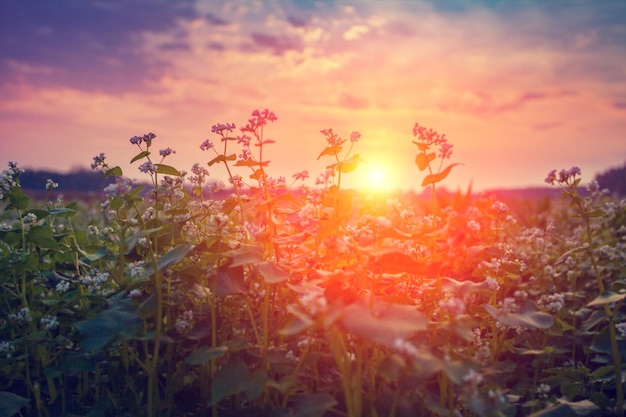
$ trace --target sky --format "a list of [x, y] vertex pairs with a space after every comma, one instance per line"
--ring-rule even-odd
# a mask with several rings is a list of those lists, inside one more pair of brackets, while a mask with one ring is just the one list
[[[425, 174], [416, 166], [413, 127], [416, 122], [444, 134], [454, 146], [450, 163], [459, 163], [441, 185], [454, 190], [542, 186], [549, 170], [580, 166], [584, 182], [602, 171], [626, 164], [626, 1], [622, 0], [499, 0], [363, 1], [233, 0], [1, 0], [0, 5], [0, 170], [12, 160], [24, 169], [48, 169], [64, 172], [90, 166], [94, 156], [105, 152], [109, 165], [120, 165], [128, 178], [147, 179], [130, 160], [138, 151], [128, 138], [150, 132], [156, 133], [153, 150], [170, 147], [177, 152], [163, 162], [189, 172], [194, 163], [205, 164], [215, 156], [199, 149], [205, 138], [220, 142], [210, 129], [216, 123], [235, 123], [238, 132], [256, 108], [273, 110], [278, 120], [264, 128], [265, 137], [277, 142], [264, 148], [264, 158], [271, 161], [266, 173], [292, 181], [292, 174], [308, 169], [311, 184], [332, 161], [329, 156], [317, 157], [327, 144], [321, 130], [329, 128], [347, 140], [354, 130], [362, 134], [353, 151], [363, 160], [355, 171], [344, 175], [341, 183], [353, 187], [419, 190]], [[214, 179], [227, 179], [223, 166], [214, 165], [208, 170]], [[236, 172], [246, 178], [249, 172], [241, 168]]]

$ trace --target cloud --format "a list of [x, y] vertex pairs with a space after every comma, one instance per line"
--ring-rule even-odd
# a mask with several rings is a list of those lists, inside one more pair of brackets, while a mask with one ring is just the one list
[[251, 35], [253, 45], [253, 50], [268, 50], [275, 55], [283, 55], [286, 51], [295, 50], [297, 51], [302, 49], [301, 43], [296, 39], [283, 35], [274, 35], [258, 32], [253, 32]]
[[[92, 0], [78, 1], [62, 0], [53, 2], [38, 0], [25, 2], [20, 0], [7, 0], [2, 3], [0, 17], [0, 76], [2, 84], [20, 81], [40, 86], [53, 84], [86, 90], [117, 92], [131, 91], [143, 88], [158, 78], [167, 67], [166, 60], [142, 52], [143, 35], [147, 33], [175, 33], [179, 20], [192, 19], [197, 17], [192, 1], [168, 2], [153, 2], [145, 0], [130, 0], [112, 3]], [[25, 73], [18, 70], [25, 67], [48, 69], [45, 75], [37, 72]]]

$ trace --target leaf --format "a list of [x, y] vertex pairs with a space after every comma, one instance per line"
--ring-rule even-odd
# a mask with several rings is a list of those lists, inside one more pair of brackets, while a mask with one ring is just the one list
[[228, 350], [225, 346], [214, 347], [206, 346], [202, 346], [197, 350], [188, 355], [185, 361], [188, 365], [196, 366], [197, 365], [203, 365], [212, 360], [220, 357], [224, 355]]
[[216, 296], [221, 297], [238, 294], [246, 292], [248, 288], [244, 281], [243, 266], [236, 266], [238, 267], [219, 270], [217, 274], [217, 281]]
[[225, 155], [219, 155], [207, 163], [209, 167], [219, 162], [234, 161], [236, 160], [236, 154], [232, 154], [227, 156]]
[[357, 153], [349, 159], [335, 164], [330, 165], [326, 168], [335, 169], [343, 173], [348, 173], [354, 171], [357, 167], [359, 162], [363, 162], [362, 161]]
[[216, 404], [223, 399], [243, 391], [247, 388], [246, 384], [248, 375], [248, 370], [246, 365], [240, 358], [236, 357], [220, 369], [216, 374], [212, 382], [212, 393], [211, 404]]
[[269, 260], [261, 262], [256, 265], [257, 271], [264, 279], [266, 283], [271, 284], [276, 284], [284, 281], [289, 278], [289, 274], [285, 272], [276, 265], [274, 261]]
[[425, 153], [419, 153], [416, 157], [415, 161], [417, 165], [420, 170], [421, 171], [425, 170], [431, 162], [435, 159], [436, 159], [436, 154], [434, 153], [427, 154]]
[[297, 397], [295, 401], [295, 417], [321, 417], [331, 408], [337, 404], [337, 402], [333, 396], [327, 393], [315, 393], [313, 394], [305, 395]]
[[161, 174], [175, 176], [181, 176], [180, 172], [175, 168], [168, 165], [162, 164], [154, 164], [157, 168], [156, 172]]
[[431, 174], [427, 176], [424, 179], [422, 183], [422, 187], [428, 186], [428, 185], [440, 182], [446, 178], [449, 174], [452, 168], [457, 165], [462, 165], [459, 163], [455, 163], [448, 166], [440, 172], [435, 174]]
[[320, 153], [320, 154], [317, 159], [318, 160], [324, 155], [329, 155], [334, 156], [338, 154], [342, 149], [342, 146], [338, 145], [327, 147]]
[[6, 392], [2, 391], [0, 394], [0, 417], [11, 417], [18, 413], [22, 407], [28, 404], [30, 400], [10, 392]]
[[28, 206], [30, 202], [30, 198], [23, 192], [21, 188], [17, 187], [14, 187], [9, 194], [9, 199], [10, 205], [9, 203], [5, 209], [6, 210], [16, 209], [21, 210], [25, 210]]
[[380, 272], [384, 272], [392, 274], [405, 272], [423, 275], [428, 272], [428, 265], [426, 265], [416, 261], [412, 257], [395, 247], [379, 247], [377, 248], [369, 248], [363, 249], [363, 252], [367, 254], [373, 258], [370, 262], [380, 268]]
[[156, 293], [153, 293], [139, 305], [137, 311], [140, 317], [145, 320], [156, 315], [158, 306], [158, 298]]
[[551, 327], [554, 323], [554, 318], [549, 314], [537, 311], [535, 306], [530, 302], [526, 302], [517, 313], [502, 313], [493, 306], [486, 304], [482, 306], [487, 312], [499, 322], [511, 327], [521, 327], [535, 329], [546, 329]]
[[548, 407], [543, 410], [533, 413], [528, 417], [570, 417], [585, 416], [591, 413], [599, 410], [599, 407], [589, 400], [584, 400], [573, 402], [569, 402], [566, 400], [558, 399], [559, 404], [553, 405]]
[[58, 249], [59, 247], [58, 243], [52, 236], [52, 231], [49, 227], [45, 227], [40, 225], [33, 225], [26, 236], [26, 240], [36, 245], [37, 247], [47, 249]]
[[180, 244], [175, 247], [171, 249], [166, 253], [162, 256], [157, 265], [157, 270], [161, 271], [169, 267], [174, 264], [178, 263], [184, 259], [189, 253], [195, 249], [195, 245], [189, 244]]
[[104, 173], [105, 178], [107, 178], [110, 176], [121, 177], [123, 174], [122, 169], [118, 166], [116, 166], [108, 170]]
[[138, 160], [142, 159], [150, 155], [150, 152], [148, 151], [144, 151], [142, 152], [141, 152], [134, 157], [132, 159], [130, 162], [131, 164]]
[[142, 322], [134, 307], [130, 304], [129, 300], [118, 301], [113, 304], [109, 301], [110, 308], [104, 310], [94, 317], [87, 320], [73, 324], [80, 334], [80, 340], [82, 345], [85, 350], [90, 351], [101, 349], [116, 338], [126, 332], [132, 331], [141, 326]]
[[605, 290], [597, 297], [586, 305], [589, 307], [609, 304], [618, 302], [626, 298], [626, 293], [620, 293], [622, 294], [612, 292], [607, 290]]
[[427, 328], [428, 321], [424, 315], [414, 306], [406, 305], [392, 304], [381, 302], [376, 303], [372, 311], [364, 301], [358, 301], [345, 307], [342, 311], [342, 322], [345, 328], [359, 336], [374, 342], [390, 346], [393, 346], [397, 339], [406, 339], [414, 333]]

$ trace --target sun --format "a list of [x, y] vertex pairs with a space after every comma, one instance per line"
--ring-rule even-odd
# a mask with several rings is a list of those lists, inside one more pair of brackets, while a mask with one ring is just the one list
[[381, 192], [390, 191], [390, 182], [392, 175], [392, 168], [391, 168], [385, 164], [378, 162], [380, 163], [363, 164], [363, 172], [360, 180], [362, 183], [362, 188], [367, 191], [379, 193]]

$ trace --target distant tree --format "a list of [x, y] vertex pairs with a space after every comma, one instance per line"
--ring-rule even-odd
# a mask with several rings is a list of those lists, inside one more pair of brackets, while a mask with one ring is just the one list
[[109, 184], [115, 181], [113, 177], [105, 178], [101, 172], [85, 170], [73, 171], [66, 174], [50, 171], [26, 170], [20, 177], [20, 183], [22, 188], [26, 190], [45, 190], [47, 180], [50, 179], [59, 184], [59, 191], [100, 192]]
[[601, 189], [607, 188], [611, 193], [616, 194], [622, 196], [626, 196], [626, 163], [621, 167], [612, 168], [603, 173], [596, 175], [596, 179]]

